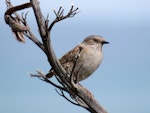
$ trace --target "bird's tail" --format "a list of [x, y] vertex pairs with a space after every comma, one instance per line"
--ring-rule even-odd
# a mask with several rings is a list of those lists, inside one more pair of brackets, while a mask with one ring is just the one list
[[47, 78], [50, 78], [54, 76], [55, 75], [54, 70], [49, 70], [51, 71], [47, 74], [46, 75]]

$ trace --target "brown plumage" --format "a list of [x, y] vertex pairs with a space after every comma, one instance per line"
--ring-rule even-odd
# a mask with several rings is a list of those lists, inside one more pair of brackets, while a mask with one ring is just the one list
[[[104, 40], [105, 39], [100, 36], [91, 35], [93, 36], [89, 36], [83, 40], [83, 42], [77, 46], [67, 53], [59, 60], [62, 65], [68, 74], [70, 74], [72, 73], [75, 78], [77, 78], [76, 82], [77, 81], [78, 82], [83, 80], [90, 76], [99, 66], [101, 64], [102, 58], [102, 48], [103, 44], [109, 43], [108, 42]], [[56, 74], [55, 73], [53, 69], [51, 69], [49, 73], [45, 76], [49, 78]]]

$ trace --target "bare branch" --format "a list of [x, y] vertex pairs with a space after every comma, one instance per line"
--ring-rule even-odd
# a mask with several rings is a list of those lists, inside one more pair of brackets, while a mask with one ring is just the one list
[[[24, 16], [22, 12], [22, 16], [21, 16], [14, 11], [16, 11], [31, 7], [32, 6], [31, 3], [26, 3], [21, 5], [15, 6], [13, 6], [9, 0], [6, 0], [7, 8], [8, 6], [7, 12], [6, 10], [4, 17], [5, 15], [5, 20], [7, 24], [9, 24], [13, 31], [19, 41], [21, 41], [25, 42], [25, 40], [23, 36], [23, 34], [29, 38], [30, 39], [45, 52], [45, 49], [42, 43], [35, 37], [31, 31], [29, 26], [26, 21], [27, 15], [28, 14], [27, 12]], [[14, 14], [17, 16], [15, 18], [19, 21], [21, 22], [16, 23], [16, 21], [12, 19], [11, 15]]]
[[47, 29], [49, 25], [49, 21], [48, 17], [49, 19], [49, 14], [48, 14], [45, 20], [45, 25]]
[[60, 84], [65, 88], [67, 88], [67, 85], [60, 79], [61, 78], [55, 75], [55, 77]]
[[[5, 11], [5, 16], [7, 15], [11, 15], [13, 12], [14, 16], [15, 14], [16, 16], [19, 20], [20, 21], [22, 21], [23, 23], [23, 21], [20, 15], [15, 12], [15, 11], [22, 10], [26, 8], [28, 8], [32, 6], [31, 3], [27, 3], [13, 7], [13, 6], [10, 1], [11, 0], [6, 0], [7, 8], [8, 8], [6, 12]], [[5, 19], [5, 20], [8, 25], [8, 20], [7, 22], [6, 17]]]
[[[30, 0], [31, 2], [32, 3], [27, 3], [17, 6], [13, 7], [10, 2], [9, 0], [6, 0], [6, 3], [9, 9], [5, 12], [5, 19], [6, 23], [10, 25], [12, 29], [16, 29], [14, 31], [18, 32], [19, 31], [30, 39], [39, 47], [43, 50], [46, 55], [51, 66], [57, 76], [56, 77], [58, 84], [56, 84], [47, 78], [46, 78], [45, 74], [41, 71], [37, 71], [37, 74], [29, 74], [34, 77], [38, 77], [41, 80], [50, 84], [59, 89], [60, 89], [61, 93], [60, 93], [56, 90], [58, 94], [59, 94], [67, 100], [75, 105], [81, 106], [86, 109], [92, 113], [108, 113], [104, 109], [94, 98], [88, 90], [78, 83], [78, 73], [77, 71], [75, 78], [74, 75], [74, 68], [73, 69], [71, 73], [67, 73], [62, 66], [56, 56], [53, 49], [51, 42], [50, 36], [50, 32], [55, 23], [56, 23], [67, 18], [70, 18], [75, 16], [78, 12], [78, 8], [74, 8], [73, 4], [69, 11], [65, 16], [64, 14], [64, 10], [61, 5], [58, 11], [53, 10], [56, 17], [54, 21], [49, 25], [48, 15], [46, 19], [45, 20], [43, 16], [40, 8], [39, 3], [37, 0]], [[41, 43], [35, 36], [34, 36], [29, 27], [26, 20], [27, 16], [27, 12], [23, 17], [22, 13], [22, 17], [15, 12], [16, 11], [24, 9], [29, 7], [32, 7], [35, 15], [38, 26], [39, 31], [42, 41]], [[70, 97], [75, 101], [73, 101], [66, 97], [64, 93], [64, 91], [70, 94]], [[75, 57], [80, 57], [80, 50]], [[78, 71], [81, 69], [82, 65], [78, 67]], [[76, 61], [75, 59], [74, 67], [75, 67], [76, 65]], [[15, 14], [15, 18], [13, 17]], [[76, 101], [77, 103], [73, 102]], [[14, 14], [13, 16], [11, 15]], [[18, 25], [17, 27], [15, 26]], [[24, 28], [29, 28], [27, 29]]]
[[29, 12], [24, 13], [26, 14], [22, 13], [22, 19], [23, 19], [22, 23], [26, 26], [27, 22], [27, 16]]
[[26, 36], [31, 40], [39, 47], [46, 53], [45, 49], [43, 45], [34, 35], [31, 31], [30, 29], [28, 32], [30, 34], [24, 33], [25, 37]]
[[[41, 37], [42, 37], [42, 40], [46, 35], [46, 29], [44, 20], [41, 10], [39, 6], [39, 4], [38, 0], [30, 0], [32, 4], [34, 13], [36, 18], [37, 23]], [[46, 38], [47, 38], [47, 37], [46, 36]]]
[[37, 77], [41, 80], [51, 84], [52, 85], [57, 88], [62, 90], [67, 91], [67, 90], [60, 86], [54, 83], [45, 77], [45, 75], [41, 70], [37, 70], [37, 74], [31, 74], [30, 72], [30, 76], [33, 77]]
[[57, 89], [56, 91], [59, 95], [63, 97], [68, 101], [73, 104], [81, 107], [80, 104], [74, 102], [67, 97], [65, 95], [62, 89], [61, 91], [60, 89], [61, 93], [60, 92], [59, 93]]
[[[6, 2], [8, 9], [6, 11], [4, 16], [6, 24], [7, 24], [11, 27], [12, 31], [13, 32], [16, 39], [20, 42], [25, 42], [24, 35], [23, 37], [23, 32], [25, 32], [29, 30], [30, 29], [26, 26], [25, 26], [21, 17], [22, 16], [20, 16], [16, 13], [15, 12], [15, 11], [30, 7], [31, 7], [31, 4], [30, 3], [22, 4], [23, 5], [13, 7], [10, 1], [8, 0]], [[15, 17], [11, 16], [12, 14], [13, 12], [16, 16]]]
[[63, 12], [64, 14], [64, 10], [61, 5], [59, 9], [57, 12], [54, 10], [53, 11], [56, 17], [55, 19], [51, 24], [48, 29], [50, 32], [51, 30], [55, 23], [56, 23], [62, 20], [68, 18], [73, 17], [79, 12], [77, 12], [79, 8], [75, 8], [75, 10], [73, 5], [72, 5], [70, 11], [64, 16]]

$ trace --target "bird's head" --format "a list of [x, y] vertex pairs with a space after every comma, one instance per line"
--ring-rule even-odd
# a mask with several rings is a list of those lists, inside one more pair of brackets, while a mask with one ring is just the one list
[[104, 44], [108, 44], [110, 43], [106, 41], [102, 36], [92, 35], [90, 36], [89, 36], [84, 39], [82, 43], [88, 46], [99, 48], [101, 48]]

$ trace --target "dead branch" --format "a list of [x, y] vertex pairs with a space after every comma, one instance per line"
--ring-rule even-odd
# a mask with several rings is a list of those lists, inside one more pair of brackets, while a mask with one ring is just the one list
[[[22, 37], [24, 41], [25, 40], [23, 36], [24, 35], [28, 37], [30, 39], [39, 47], [44, 51], [45, 51], [43, 44], [35, 37], [31, 30], [26, 21], [27, 15], [28, 14], [25, 14], [25, 18], [23, 18], [23, 14], [21, 17], [16, 11], [31, 7], [33, 5], [30, 3], [25, 3], [17, 6], [13, 6], [10, 1], [11, 0], [6, 0], [6, 4], [8, 9], [6, 11], [4, 15], [5, 21], [8, 25], [12, 28], [13, 32], [16, 31], [15, 33], [17, 37], [18, 34], [20, 34], [18, 38], [19, 38], [18, 40], [22, 39]], [[16, 20], [19, 22], [14, 21]], [[11, 15], [13, 14], [14, 16]]]
[[71, 100], [66, 96], [65, 95], [63, 90], [59, 90], [61, 91], [59, 93], [57, 89], [56, 91], [57, 93], [64, 98], [71, 103], [75, 105], [80, 106], [80, 104], [76, 103]]
[[61, 5], [59, 9], [56, 13], [56, 10], [53, 10], [54, 13], [56, 17], [55, 19], [51, 24], [48, 29], [50, 32], [51, 30], [55, 23], [56, 23], [62, 20], [68, 18], [73, 17], [79, 12], [77, 12], [79, 8], [75, 8], [75, 10], [73, 5], [72, 5], [70, 10], [65, 16], [64, 14], [64, 10]]
[[[56, 23], [63, 20], [67, 18], [74, 17], [78, 12], [78, 8], [74, 8], [73, 4], [69, 11], [65, 16], [64, 14], [64, 10], [61, 5], [58, 11], [53, 10], [56, 17], [54, 21], [49, 25], [48, 15], [46, 19], [44, 19], [39, 4], [40, 3], [36, 0], [30, 0], [30, 3], [27, 3], [17, 6], [14, 7], [9, 0], [5, 0], [8, 8], [5, 14], [5, 20], [8, 25], [12, 28], [17, 26], [17, 25], [20, 26], [16, 29], [16, 32], [20, 32], [22, 33], [34, 42], [46, 55], [51, 66], [54, 70], [56, 74], [56, 80], [57, 78], [59, 84], [57, 84], [48, 79], [42, 71], [37, 71], [37, 74], [31, 74], [31, 76], [36, 77], [40, 78], [39, 79], [48, 83], [60, 90], [60, 94], [57, 90], [57, 93], [73, 104], [79, 106], [80, 106], [88, 110], [89, 112], [94, 113], [107, 113], [101, 105], [97, 102], [89, 91], [76, 81], [78, 80], [77, 76], [74, 81], [73, 71], [73, 69], [71, 73], [67, 73], [62, 66], [56, 56], [52, 46], [51, 40], [50, 33], [52, 29], [55, 24]], [[34, 35], [31, 31], [26, 19], [27, 18], [27, 14], [21, 16], [15, 12], [23, 9], [31, 7], [32, 7], [35, 15], [39, 31], [42, 41], [41, 43]], [[71, 98], [73, 101], [68, 98], [64, 93], [64, 92], [69, 93]], [[22, 30], [21, 28], [24, 27], [29, 29], [26, 30]], [[15, 22], [15, 18], [20, 22], [18, 24], [16, 20]], [[16, 17], [12, 16], [13, 13]], [[78, 57], [78, 53], [77, 56], [75, 57]], [[73, 66], [76, 66], [76, 62], [75, 65]]]

